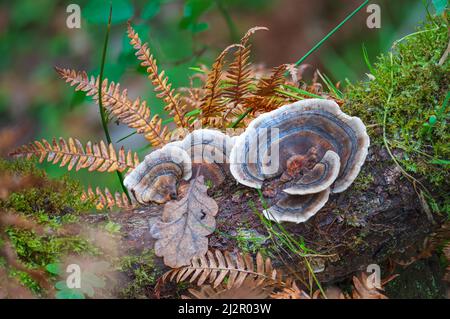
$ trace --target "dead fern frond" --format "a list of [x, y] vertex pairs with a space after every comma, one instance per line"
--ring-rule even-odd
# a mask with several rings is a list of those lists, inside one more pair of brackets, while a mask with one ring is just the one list
[[303, 290], [298, 287], [295, 282], [294, 280], [291, 285], [283, 288], [282, 290], [271, 294], [270, 297], [272, 299], [319, 299], [320, 295], [320, 290], [315, 291], [313, 295], [311, 296]]
[[162, 99], [166, 103], [165, 110], [169, 112], [170, 115], [174, 117], [174, 121], [178, 127], [188, 128], [189, 124], [185, 118], [186, 110], [185, 106], [181, 104], [181, 100], [179, 98], [179, 94], [175, 94], [175, 89], [172, 89], [171, 83], [168, 83], [168, 78], [165, 74], [164, 70], [158, 73], [158, 68], [156, 60], [150, 52], [148, 45], [148, 43], [143, 43], [133, 28], [128, 23], [128, 38], [130, 39], [130, 43], [136, 51], [135, 55], [141, 62], [141, 66], [145, 67], [149, 78], [154, 86], [154, 89], [157, 93], [157, 97]]
[[[128, 97], [127, 89], [120, 91], [120, 84], [110, 83], [105, 79], [102, 84], [102, 94], [103, 104], [107, 111], [117, 118], [121, 122], [130, 127], [136, 129], [139, 134], [143, 134], [146, 139], [154, 146], [164, 145], [168, 140], [168, 128], [162, 126], [162, 119], [157, 115], [150, 117], [150, 110], [145, 101], [142, 101], [138, 98], [132, 102]], [[61, 77], [63, 79], [72, 86], [75, 86], [75, 90], [86, 92], [87, 96], [92, 96], [94, 100], [98, 103], [99, 77], [89, 76], [84, 72], [78, 72], [74, 70], [59, 68], [55, 69]]]
[[87, 191], [83, 191], [81, 198], [84, 202], [90, 200], [95, 203], [97, 210], [102, 210], [106, 208], [110, 209], [114, 207], [120, 208], [128, 210], [133, 208], [133, 206], [128, 199], [125, 193], [116, 192], [113, 196], [107, 187], [103, 192], [98, 186], [95, 191], [95, 193], [91, 186], [89, 186]]
[[265, 112], [270, 111], [277, 108], [282, 105], [286, 100], [278, 97], [277, 91], [280, 87], [285, 81], [284, 74], [286, 70], [286, 65], [282, 65], [274, 68], [270, 76], [261, 78], [257, 85], [257, 89], [255, 94], [246, 99], [246, 107], [252, 109], [252, 113]]
[[45, 139], [41, 141], [35, 141], [27, 145], [23, 145], [11, 153], [10, 156], [23, 157], [29, 159], [34, 156], [39, 158], [39, 162], [43, 162], [45, 159], [53, 164], [60, 163], [60, 167], [66, 166], [69, 171], [75, 167], [76, 171], [82, 168], [88, 168], [89, 171], [110, 172], [118, 171], [122, 172], [129, 169], [133, 169], [139, 164], [139, 160], [137, 154], [130, 151], [126, 153], [123, 146], [117, 153], [112, 144], [106, 145], [102, 140], [99, 144], [88, 142], [85, 147], [82, 144], [78, 139], [70, 138], [67, 141], [61, 137], [58, 141], [54, 138], [51, 144]]
[[210, 285], [203, 285], [199, 290], [193, 289], [187, 289], [192, 296], [182, 296], [182, 299], [192, 299], [192, 297], [195, 299], [266, 299], [270, 296], [274, 289], [274, 286], [267, 283], [265, 284], [258, 284], [257, 280], [250, 278], [246, 278], [240, 287], [234, 287], [227, 289], [223, 284], [216, 288], [211, 287]]
[[210, 251], [204, 256], [194, 258], [189, 266], [185, 266], [168, 271], [158, 281], [158, 287], [167, 281], [183, 282], [189, 279], [189, 283], [197, 282], [198, 287], [209, 281], [214, 289], [222, 284], [227, 279], [225, 286], [228, 289], [241, 287], [246, 278], [251, 278], [256, 279], [258, 284], [263, 284], [269, 282], [273, 284], [282, 284], [282, 275], [281, 271], [274, 269], [271, 262], [270, 258], [264, 259], [259, 252], [256, 257], [256, 268], [253, 259], [250, 255], [238, 253], [234, 257], [228, 252], [223, 253], [216, 249], [214, 253]]
[[257, 90], [256, 95], [261, 96], [270, 96], [274, 94], [275, 94], [275, 90], [281, 86], [284, 82], [285, 81], [284, 76], [287, 66], [284, 64], [274, 68], [273, 69], [271, 76], [267, 78], [261, 78], [261, 79], [257, 86]]
[[255, 27], [248, 30], [240, 42], [241, 47], [238, 48], [234, 54], [234, 61], [230, 64], [227, 76], [227, 86], [224, 90], [223, 96], [229, 99], [230, 104], [236, 106], [244, 102], [243, 98], [250, 92], [253, 75], [251, 64], [249, 61], [250, 57], [251, 45], [249, 42], [251, 35], [260, 30], [269, 30], [265, 27]]
[[203, 124], [208, 124], [208, 118], [215, 117], [221, 117], [221, 113], [223, 112], [224, 104], [222, 100], [224, 95], [222, 95], [223, 89], [220, 84], [222, 77], [223, 71], [223, 67], [226, 55], [232, 48], [237, 47], [242, 47], [239, 45], [233, 44], [224, 49], [222, 52], [216, 59], [212, 66], [212, 68], [208, 75], [204, 88], [204, 95], [201, 100], [202, 120]]

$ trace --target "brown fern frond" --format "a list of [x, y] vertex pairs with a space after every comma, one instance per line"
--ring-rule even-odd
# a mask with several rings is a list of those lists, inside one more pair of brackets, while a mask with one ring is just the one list
[[141, 66], [145, 67], [149, 78], [154, 86], [154, 89], [157, 93], [157, 97], [162, 99], [166, 103], [165, 110], [169, 112], [170, 115], [174, 117], [174, 122], [178, 125], [176, 126], [186, 128], [190, 126], [185, 118], [186, 110], [185, 105], [182, 105], [178, 94], [175, 93], [175, 89], [172, 89], [172, 84], [168, 82], [168, 78], [165, 74], [164, 70], [158, 73], [158, 68], [156, 60], [150, 52], [148, 43], [142, 43], [137, 32], [132, 28], [130, 22], [128, 25], [128, 38], [130, 39], [130, 43], [136, 51], [135, 55], [141, 62]]
[[272, 299], [318, 299], [320, 296], [320, 290], [315, 291], [313, 295], [311, 296], [303, 290], [301, 289], [297, 286], [295, 281], [293, 281], [291, 285], [285, 287], [280, 291], [271, 294], [270, 297]]
[[113, 196], [107, 187], [103, 192], [98, 186], [95, 191], [95, 193], [91, 186], [89, 186], [87, 191], [83, 191], [81, 198], [84, 202], [89, 200], [95, 203], [97, 210], [102, 210], [106, 208], [110, 209], [114, 207], [120, 208], [128, 210], [134, 207], [133, 206], [128, 199], [125, 193], [116, 192]]
[[158, 280], [158, 287], [166, 281], [173, 281], [180, 282], [188, 280], [192, 283], [195, 282], [200, 286], [207, 281], [215, 288], [222, 284], [227, 277], [226, 285], [227, 289], [236, 288], [240, 287], [246, 278], [252, 278], [258, 281], [258, 285], [269, 282], [282, 284], [282, 275], [281, 271], [274, 269], [271, 262], [270, 258], [264, 259], [259, 252], [256, 257], [256, 268], [253, 259], [250, 255], [238, 253], [234, 257], [228, 252], [223, 253], [216, 249], [214, 253], [210, 251], [203, 257], [194, 258], [189, 266], [185, 266], [168, 271]]
[[267, 78], [261, 78], [261, 79], [257, 86], [257, 90], [256, 95], [259, 96], [265, 96], [263, 97], [270, 96], [274, 94], [275, 94], [275, 90], [281, 86], [284, 82], [285, 81], [284, 76], [287, 66], [284, 64], [274, 68], [273, 69], [271, 76]]
[[[141, 102], [140, 98], [133, 101], [128, 98], [128, 94], [126, 89], [120, 91], [120, 84], [110, 83], [105, 79], [102, 84], [102, 94], [103, 104], [107, 111], [117, 118], [121, 122], [132, 128], [136, 129], [139, 134], [143, 134], [146, 139], [154, 146], [164, 145], [168, 140], [168, 128], [162, 126], [162, 119], [157, 115], [151, 117], [150, 110], [145, 101]], [[94, 100], [98, 103], [99, 77], [89, 76], [84, 72], [79, 72], [70, 69], [56, 68], [56, 70], [61, 77], [63, 79], [72, 86], [75, 86], [75, 90], [86, 92], [87, 96], [92, 96]]]
[[228, 85], [224, 90], [223, 96], [229, 99], [230, 104], [235, 106], [243, 103], [243, 97], [247, 95], [250, 91], [250, 87], [253, 79], [253, 74], [251, 64], [249, 61], [250, 58], [251, 44], [248, 43], [251, 35], [260, 30], [269, 30], [264, 27], [255, 27], [248, 30], [240, 42], [241, 47], [237, 49], [234, 55], [234, 60], [230, 65], [227, 75]]
[[257, 89], [255, 94], [246, 99], [246, 107], [251, 108], [253, 113], [260, 111], [265, 112], [270, 111], [279, 107], [284, 103], [285, 99], [278, 96], [277, 91], [280, 87], [285, 81], [284, 74], [286, 70], [286, 65], [284, 64], [273, 69], [272, 73], [269, 77], [265, 77], [261, 78], [257, 85]]
[[102, 140], [99, 144], [88, 142], [85, 147], [78, 139], [70, 138], [67, 141], [61, 137], [58, 141], [54, 138], [51, 144], [45, 138], [40, 141], [35, 141], [26, 145], [21, 146], [10, 154], [11, 156], [22, 157], [29, 159], [34, 156], [39, 158], [39, 162], [43, 162], [45, 159], [53, 164], [60, 163], [60, 167], [67, 166], [69, 172], [74, 166], [77, 171], [82, 168], [88, 168], [89, 171], [110, 172], [118, 171], [122, 172], [129, 169], [133, 169], [139, 164], [139, 160], [137, 154], [130, 151], [125, 152], [123, 146], [117, 153], [112, 144], [106, 145]]
[[223, 72], [223, 67], [226, 55], [232, 48], [236, 47], [240, 47], [240, 45], [233, 44], [224, 49], [222, 52], [216, 59], [212, 66], [212, 68], [208, 75], [206, 82], [204, 87], [205, 93], [201, 100], [202, 118], [203, 123], [205, 124], [208, 122], [208, 118], [213, 117], [220, 117], [223, 110], [224, 105], [222, 101], [223, 97], [222, 93], [224, 89], [220, 87], [220, 84]]
[[269, 283], [259, 284], [256, 279], [246, 278], [243, 283], [240, 287], [234, 287], [227, 289], [223, 284], [218, 287], [214, 288], [209, 285], [203, 285], [199, 290], [191, 289], [187, 289], [192, 296], [182, 296], [182, 299], [192, 299], [190, 298], [199, 299], [266, 299], [270, 296], [274, 289], [274, 286]]

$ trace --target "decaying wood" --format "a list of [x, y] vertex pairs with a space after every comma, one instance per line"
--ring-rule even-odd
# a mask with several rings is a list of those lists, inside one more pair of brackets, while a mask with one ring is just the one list
[[[294, 236], [303, 238], [306, 246], [321, 255], [310, 259], [322, 265], [316, 274], [321, 283], [330, 283], [350, 277], [354, 273], [364, 270], [370, 264], [380, 264], [383, 277], [387, 276], [383, 263], [393, 257], [401, 257], [407, 259], [417, 252], [417, 244], [421, 242], [439, 226], [429, 221], [421, 206], [414, 188], [392, 161], [384, 149], [375, 146], [370, 148], [369, 155], [357, 181], [344, 193], [330, 195], [330, 200], [320, 212], [305, 224], [284, 224], [285, 228]], [[236, 237], [241, 229], [248, 229], [266, 238], [267, 232], [252, 208], [262, 209], [258, 194], [255, 190], [237, 184], [228, 178], [219, 189], [211, 189], [207, 192], [218, 203], [219, 209], [216, 219], [216, 232], [209, 236], [210, 249], [237, 251]], [[151, 204], [150, 206], [111, 216], [111, 220], [120, 224], [125, 235], [126, 244], [141, 249], [153, 247], [155, 241], [150, 234], [149, 228], [155, 221], [155, 216], [161, 215], [161, 206]], [[284, 261], [289, 267], [287, 271], [293, 275], [307, 275], [305, 266], [289, 252], [281, 252]], [[263, 246], [274, 246], [267, 239]], [[98, 219], [99, 215], [89, 218]], [[367, 179], [370, 182], [360, 182]]]

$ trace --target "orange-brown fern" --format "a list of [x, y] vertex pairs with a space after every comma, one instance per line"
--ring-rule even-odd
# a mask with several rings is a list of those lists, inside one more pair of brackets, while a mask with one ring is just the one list
[[[128, 98], [128, 94], [126, 89], [122, 91], [120, 89], [120, 84], [110, 83], [105, 79], [102, 84], [102, 101], [105, 108], [121, 122], [132, 128], [136, 129], [138, 133], [143, 134], [146, 139], [154, 146], [164, 145], [168, 140], [168, 128], [162, 126], [162, 119], [157, 115], [151, 117], [150, 110], [145, 101], [141, 102], [140, 98], [133, 101]], [[72, 86], [76, 86], [74, 90], [86, 92], [88, 96], [92, 96], [98, 104], [99, 78], [93, 76], [89, 77], [84, 71], [80, 72], [73, 70], [61, 68], [56, 68], [56, 70], [61, 77]]]
[[186, 128], [189, 126], [186, 117], [185, 119], [186, 107], [181, 104], [181, 99], [179, 99], [179, 94], [175, 94], [175, 89], [172, 89], [171, 83], [168, 83], [168, 78], [165, 74], [164, 70], [158, 73], [158, 68], [156, 60], [150, 52], [148, 45], [148, 43], [143, 43], [133, 28], [128, 23], [128, 36], [130, 40], [130, 43], [136, 51], [135, 55], [141, 61], [141, 66], [145, 67], [149, 78], [154, 86], [154, 90], [158, 93], [157, 97], [162, 99], [166, 103], [165, 110], [169, 112], [170, 115], [174, 117], [174, 122], [178, 125], [176, 126]]
[[[220, 85], [222, 79], [223, 71], [223, 67], [225, 60], [225, 55], [233, 48], [241, 45], [233, 44], [224, 49], [222, 52], [216, 59], [212, 66], [211, 70], [208, 74], [206, 82], [204, 88], [204, 94], [201, 100], [202, 120], [202, 124], [214, 126], [214, 122], [218, 119], [220, 120], [222, 117], [221, 115], [224, 110], [223, 95], [223, 89]], [[213, 125], [209, 124], [213, 122]]]
[[74, 166], [77, 171], [82, 168], [88, 168], [89, 171], [112, 172], [117, 171], [122, 172], [129, 169], [133, 169], [139, 164], [139, 160], [137, 154], [130, 151], [125, 152], [123, 146], [117, 153], [112, 144], [106, 145], [102, 140], [99, 144], [88, 142], [85, 147], [78, 139], [70, 138], [67, 141], [61, 137], [58, 141], [54, 138], [51, 144], [45, 138], [40, 141], [35, 141], [27, 145], [22, 146], [9, 154], [12, 156], [30, 158], [34, 156], [39, 158], [39, 162], [46, 160], [55, 164], [60, 163], [60, 167], [68, 165], [69, 172]]
[[125, 193], [115, 192], [114, 197], [111, 193], [107, 187], [103, 192], [98, 186], [94, 191], [90, 185], [87, 191], [83, 191], [81, 199], [86, 201], [90, 200], [94, 202], [97, 210], [102, 210], [106, 208], [110, 209], [114, 207], [125, 209], [129, 209], [133, 208], [133, 206], [128, 199]]

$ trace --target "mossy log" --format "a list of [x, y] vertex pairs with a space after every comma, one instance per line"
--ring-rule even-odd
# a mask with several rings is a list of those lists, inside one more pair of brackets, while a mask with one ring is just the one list
[[[382, 272], [387, 260], [405, 260], [417, 254], [426, 238], [439, 226], [440, 216], [427, 214], [419, 197], [417, 191], [392, 160], [384, 148], [375, 146], [370, 148], [369, 155], [361, 172], [354, 184], [345, 192], [332, 195], [326, 206], [307, 222], [299, 224], [285, 223], [284, 228], [297, 239], [303, 238], [306, 247], [315, 252], [309, 258], [319, 280], [324, 283], [339, 281], [358, 271], [363, 270], [370, 264], [380, 264]], [[274, 263], [279, 267], [286, 267], [288, 272], [293, 273], [305, 274], [306, 268], [301, 259], [295, 257], [294, 253], [285, 248], [277, 251], [278, 246], [268, 239], [268, 233], [254, 209], [261, 211], [263, 207], [258, 194], [255, 190], [239, 185], [231, 177], [218, 189], [210, 189], [210, 194], [218, 203], [219, 209], [216, 232], [209, 237], [210, 248], [233, 251], [238, 249], [253, 252], [257, 250], [272, 254]], [[132, 211], [110, 216], [111, 220], [122, 225], [123, 244], [138, 250], [153, 247], [154, 241], [150, 235], [149, 228], [153, 218], [161, 214], [162, 206], [152, 205]], [[87, 218], [91, 221], [102, 221], [103, 215], [92, 215]], [[257, 241], [258, 236], [263, 240]]]

